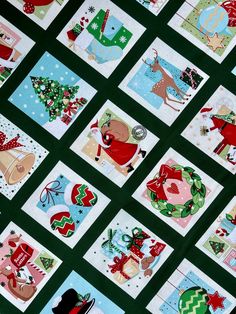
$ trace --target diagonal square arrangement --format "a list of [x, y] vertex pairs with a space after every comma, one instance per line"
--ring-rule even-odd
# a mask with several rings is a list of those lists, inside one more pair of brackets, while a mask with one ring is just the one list
[[2, 0], [0, 22], [0, 248], [0, 313], [56, 314], [135, 314], [233, 314], [236, 310], [235, 278], [236, 274], [236, 201], [235, 190], [236, 150], [236, 105], [235, 86], [236, 0], [129, 0]]

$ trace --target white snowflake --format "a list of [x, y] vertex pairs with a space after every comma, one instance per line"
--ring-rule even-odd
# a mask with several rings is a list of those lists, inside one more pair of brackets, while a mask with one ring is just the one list
[[23, 96], [21, 95], [23, 94], [19, 93], [19, 97]]
[[38, 101], [36, 98], [35, 103], [39, 103], [39, 99]]
[[23, 88], [28, 89], [28, 85], [27, 84], [23, 86], [25, 87]]
[[45, 69], [44, 66], [40, 66], [40, 70], [44, 71], [43, 70]]
[[12, 98], [10, 98], [11, 103], [14, 99]]
[[74, 81], [76, 79], [73, 77], [71, 77], [71, 81]]
[[125, 43], [127, 40], [128, 39], [124, 36], [121, 36], [119, 39], [119, 40], [121, 43]]
[[32, 112], [32, 115], [35, 115], [35, 112]]
[[60, 77], [60, 80], [63, 81], [64, 79], [64, 77]]
[[59, 64], [55, 64], [55, 68], [59, 68]]
[[65, 72], [65, 75], [68, 75], [68, 72]]
[[52, 77], [54, 73], [52, 72], [50, 74]]
[[51, 55], [48, 53], [47, 52], [46, 57], [49, 57]]
[[27, 108], [27, 104], [24, 104], [23, 107], [26, 108]]
[[44, 117], [44, 114], [42, 113], [41, 112], [40, 117]]
[[34, 95], [30, 95], [30, 98], [34, 98]]
[[91, 28], [95, 30], [98, 28], [98, 24], [94, 22], [93, 24], [92, 22]]

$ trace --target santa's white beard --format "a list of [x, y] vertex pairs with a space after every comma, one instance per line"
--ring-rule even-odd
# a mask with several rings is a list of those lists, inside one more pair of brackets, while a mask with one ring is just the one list
[[111, 146], [104, 144], [103, 137], [101, 131], [97, 128], [95, 128], [91, 130], [92, 137], [94, 138], [96, 142], [104, 148], [107, 148]]

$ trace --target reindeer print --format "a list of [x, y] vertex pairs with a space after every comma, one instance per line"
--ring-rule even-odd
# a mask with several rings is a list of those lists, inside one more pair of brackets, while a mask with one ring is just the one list
[[[167, 100], [170, 101], [181, 104], [185, 104], [185, 102], [184, 101], [190, 99], [187, 97], [191, 97], [191, 95], [186, 93], [177, 86], [172, 75], [169, 72], [169, 75], [165, 69], [161, 66], [158, 60], [158, 53], [156, 49], [153, 49], [155, 55], [154, 59], [154, 63], [150, 64], [146, 62], [148, 61], [142, 59], [142, 61], [146, 64], [151, 68], [152, 72], [155, 72], [160, 71], [162, 76], [161, 80], [155, 83], [152, 88], [151, 92], [155, 94], [163, 99], [164, 104], [170, 107], [174, 110], [176, 111], [180, 111], [181, 110], [177, 109], [168, 103], [167, 104]], [[170, 98], [167, 91], [167, 87], [172, 87], [180, 97], [182, 101]]]
[[120, 84], [119, 88], [132, 97], [135, 101], [153, 114], [169, 126], [170, 126], [185, 108], [200, 89], [208, 78], [208, 76], [195, 65], [178, 53], [164, 42], [158, 38], [156, 38], [148, 49], [144, 52], [142, 56], [133, 67]]

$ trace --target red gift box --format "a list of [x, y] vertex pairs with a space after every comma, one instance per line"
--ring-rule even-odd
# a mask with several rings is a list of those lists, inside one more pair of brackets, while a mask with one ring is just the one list
[[61, 121], [65, 123], [67, 126], [72, 120], [72, 119], [69, 115], [65, 114], [61, 117]]
[[153, 257], [159, 256], [166, 246], [165, 244], [158, 242], [156, 242], [155, 245], [151, 246], [150, 248], [151, 248], [150, 252], [151, 256], [155, 256]]
[[123, 241], [128, 243], [127, 248], [133, 253], [140, 258], [143, 258], [144, 254], [144, 253], [140, 251], [142, 247], [145, 240], [149, 238], [150, 238], [150, 236], [139, 228], [135, 228], [133, 229], [132, 230], [132, 236], [127, 235], [127, 234], [123, 236]]

